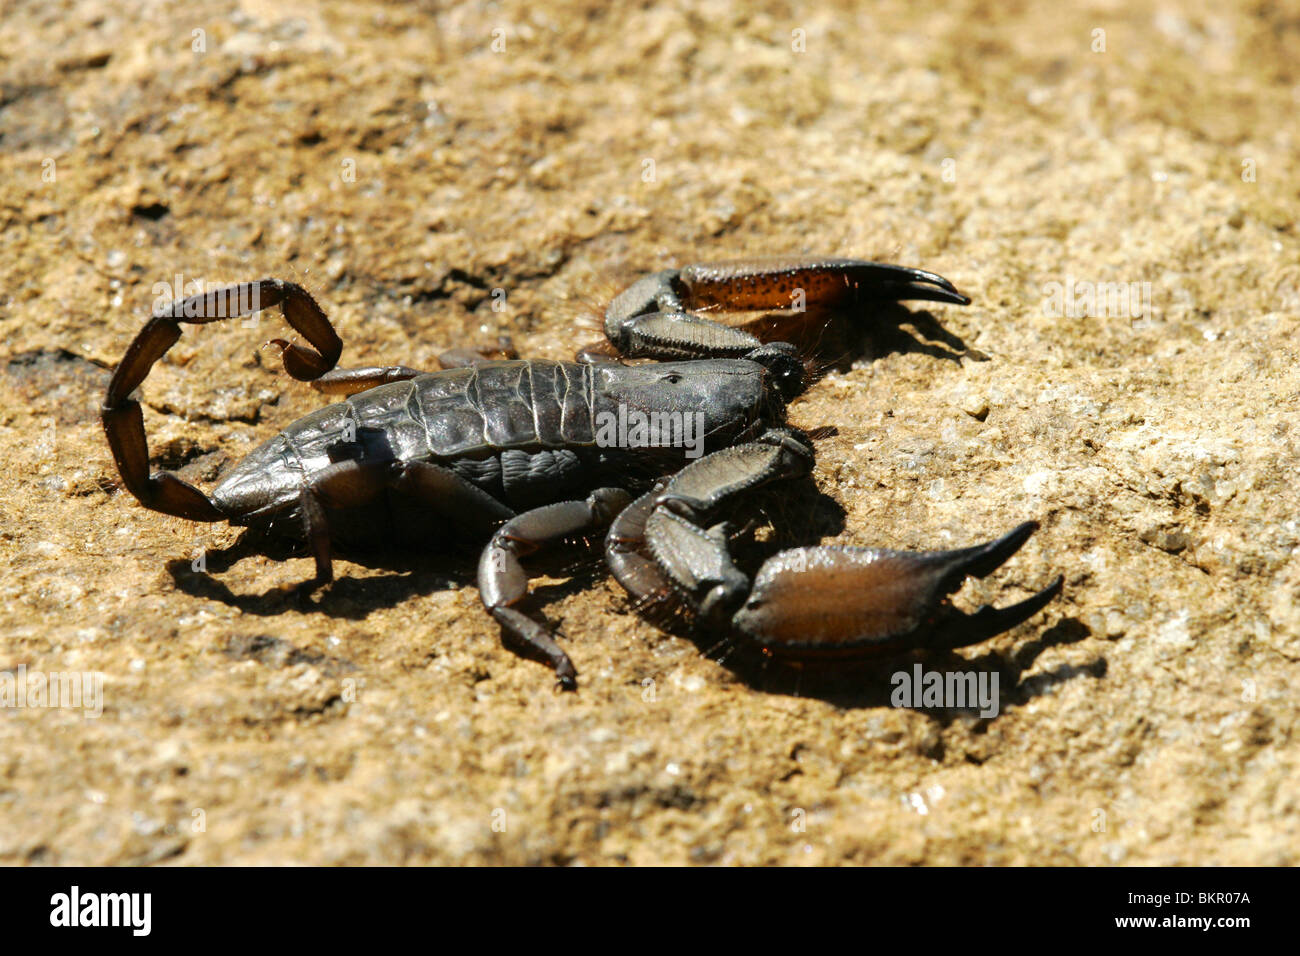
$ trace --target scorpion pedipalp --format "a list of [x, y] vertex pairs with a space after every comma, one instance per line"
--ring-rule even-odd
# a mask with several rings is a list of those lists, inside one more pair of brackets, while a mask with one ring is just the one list
[[911, 649], [949, 649], [977, 643], [1025, 622], [1061, 592], [1061, 578], [1025, 601], [1000, 609], [987, 606], [967, 616], [947, 601], [967, 577], [985, 577], [1007, 561], [1039, 526], [1028, 521], [995, 541], [959, 550], [920, 552], [826, 546], [788, 549], [768, 558], [752, 581], [732, 562], [728, 537], [719, 526], [706, 527], [718, 510], [742, 493], [765, 483], [807, 475], [812, 454], [785, 429], [771, 432], [760, 441], [724, 449], [687, 466], [663, 486], [638, 500], [613, 523], [607, 541], [607, 562], [626, 589], [639, 600], [672, 594], [710, 628], [731, 630], [775, 657], [798, 660], [831, 657], [869, 657]]
[[1015, 553], [1039, 525], [1028, 521], [997, 540], [981, 545], [953, 551], [913, 552], [865, 548], [819, 547], [785, 550], [770, 558], [756, 575], [751, 592], [731, 623], [737, 630], [775, 656], [801, 658], [828, 656], [871, 656], [916, 648], [949, 649], [978, 643], [1023, 623], [1049, 603], [1062, 589], [1061, 577], [1028, 599], [1003, 609], [986, 606], [967, 616], [946, 600], [970, 577], [985, 577]]
[[[766, 342], [792, 341], [799, 326], [829, 310], [857, 303], [917, 300], [963, 305], [971, 302], [948, 279], [926, 270], [854, 259], [830, 258], [786, 258], [741, 260], [691, 265], [655, 273], [636, 282], [612, 301], [604, 316], [607, 340], [625, 357], [658, 358], [743, 357]], [[724, 311], [778, 311], [776, 319], [751, 332], [696, 314], [709, 308]]]

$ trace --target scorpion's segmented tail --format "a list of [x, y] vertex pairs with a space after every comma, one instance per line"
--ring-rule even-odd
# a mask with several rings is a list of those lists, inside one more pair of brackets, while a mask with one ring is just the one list
[[196, 521], [218, 521], [228, 517], [200, 490], [167, 472], [150, 475], [148, 446], [140, 403], [130, 395], [141, 385], [156, 363], [181, 337], [181, 323], [200, 324], [252, 314], [279, 304], [288, 324], [307, 339], [313, 349], [272, 339], [281, 349], [286, 372], [302, 381], [314, 380], [335, 366], [343, 344], [324, 313], [308, 292], [299, 285], [274, 278], [223, 287], [173, 303], [154, 313], [133, 341], [112, 376], [101, 413], [107, 439], [125, 487], [148, 509]]

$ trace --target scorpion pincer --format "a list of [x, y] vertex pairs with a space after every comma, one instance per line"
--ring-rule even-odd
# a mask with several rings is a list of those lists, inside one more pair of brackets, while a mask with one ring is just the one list
[[[917, 299], [965, 306], [970, 301], [942, 277], [922, 270], [857, 260], [825, 258], [694, 265], [649, 275], [616, 297], [605, 314], [606, 347], [584, 350], [576, 362], [524, 360], [462, 349], [442, 355], [438, 372], [398, 366], [336, 369], [343, 343], [310, 293], [293, 283], [271, 278], [217, 289], [157, 309], [128, 348], [110, 381], [101, 416], [123, 485], [145, 507], [182, 518], [280, 530], [307, 542], [316, 574], [299, 588], [304, 594], [332, 580], [332, 545], [377, 546], [392, 541], [431, 547], [448, 536], [485, 542], [478, 567], [479, 594], [509, 647], [551, 665], [561, 688], [576, 688], [577, 670], [548, 627], [522, 608], [530, 590], [522, 559], [558, 541], [605, 532], [605, 556], [616, 578], [637, 601], [676, 600], [704, 627], [730, 632], [781, 658], [863, 657], [910, 648], [954, 648], [982, 641], [1028, 620], [1060, 592], [1061, 579], [1016, 606], [962, 614], [946, 600], [969, 575], [985, 576], [1007, 560], [1038, 526], [1027, 522], [993, 542], [950, 552], [909, 552], [829, 546], [782, 550], [764, 562], [752, 581], [732, 561], [728, 526], [713, 519], [758, 486], [809, 476], [815, 459], [811, 439], [786, 423], [787, 404], [806, 389], [810, 375], [790, 339], [797, 323], [856, 304]], [[277, 340], [287, 374], [343, 399], [294, 422], [231, 469], [209, 495], [168, 472], [152, 473], [141, 407], [133, 393], [181, 334], [181, 326], [249, 315], [276, 305], [306, 345]], [[653, 424], [689, 414], [702, 423], [693, 461], [683, 443], [666, 440]], [[602, 441], [601, 423], [632, 413], [652, 423], [640, 441]], [[772, 312], [754, 327], [728, 325], [700, 314], [703, 308]]]

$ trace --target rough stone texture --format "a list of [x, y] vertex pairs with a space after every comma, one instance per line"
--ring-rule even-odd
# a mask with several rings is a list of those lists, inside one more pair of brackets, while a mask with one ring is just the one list
[[[92, 2], [11, 4], [0, 26], [0, 455], [0, 669], [105, 674], [103, 716], [67, 709], [8, 709], [0, 722], [0, 861], [43, 863], [555, 863], [1300, 864], [1300, 746], [1293, 717], [1300, 678], [1300, 531], [1296, 490], [1300, 28], [1270, 3], [957, 4], [932, 13], [908, 4], [603, 3], [385, 4]], [[1001, 674], [1000, 715], [890, 708], [885, 680], [836, 699], [755, 685], [629, 612], [615, 582], [585, 570], [546, 589], [584, 683], [578, 695], [554, 695], [545, 669], [505, 652], [459, 567], [438, 555], [343, 559], [335, 588], [304, 610], [281, 593], [311, 573], [305, 556], [236, 545], [238, 531], [150, 514], [120, 490], [95, 414], [108, 374], [166, 283], [294, 277], [317, 292], [346, 339], [345, 364], [432, 364], [442, 348], [512, 334], [524, 355], [561, 358], [593, 340], [602, 303], [641, 272], [687, 262], [768, 252], [856, 255], [934, 268], [975, 298], [969, 309], [943, 307], [864, 337], [864, 354], [793, 407], [796, 423], [839, 427], [819, 445], [818, 486], [846, 511], [840, 542], [918, 548], [970, 544], [1037, 517], [1044, 527], [1001, 572], [964, 590], [961, 603], [1011, 602], [1063, 572], [1065, 595], [1031, 623], [945, 661]], [[156, 462], [210, 488], [224, 466], [320, 401], [257, 346], [283, 328], [271, 315], [258, 325], [192, 328], [142, 388]], [[1145, 314], [1052, 315], [1051, 283], [1150, 283]], [[208, 574], [189, 570], [196, 547], [209, 549]]]

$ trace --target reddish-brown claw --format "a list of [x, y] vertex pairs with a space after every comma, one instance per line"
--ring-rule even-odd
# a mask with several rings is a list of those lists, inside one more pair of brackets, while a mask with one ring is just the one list
[[1029, 599], [1003, 609], [985, 606], [968, 616], [947, 602], [967, 577], [985, 577], [1015, 553], [1039, 526], [1028, 521], [995, 541], [962, 550], [934, 552], [909, 552], [875, 549], [820, 547], [794, 549], [777, 554], [760, 569], [747, 600], [732, 620], [736, 629], [775, 656], [791, 658], [834, 656], [866, 657], [916, 648], [947, 649], [976, 644], [1027, 621], [1061, 592], [1061, 577]]
[[[648, 275], [614, 298], [604, 316], [606, 339], [624, 356], [654, 358], [743, 357], [764, 343], [786, 339], [811, 314], [859, 302], [919, 300], [961, 305], [971, 302], [947, 278], [925, 270], [854, 259], [829, 257], [809, 259], [754, 259], [691, 265]], [[697, 312], [712, 309], [724, 311], [756, 311], [781, 310], [784, 320], [768, 323], [756, 332], [720, 323]]]

